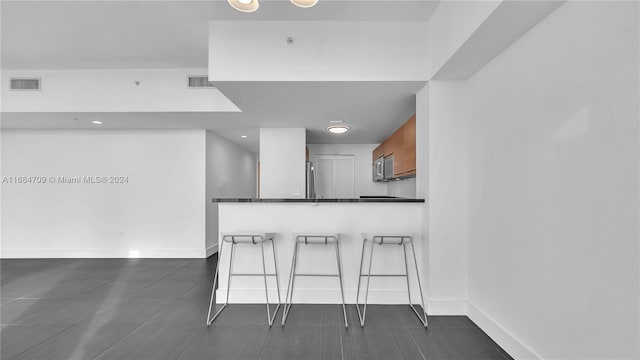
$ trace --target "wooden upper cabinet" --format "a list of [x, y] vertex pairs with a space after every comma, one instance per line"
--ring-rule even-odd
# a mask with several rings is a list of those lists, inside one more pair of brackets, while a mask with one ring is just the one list
[[373, 150], [372, 163], [373, 163], [380, 157], [386, 156], [385, 155], [385, 143], [383, 143]]
[[394, 168], [393, 172], [395, 176], [402, 167], [403, 158], [402, 153], [403, 144], [402, 133], [402, 127], [398, 129], [385, 141], [386, 145], [385, 149], [387, 150], [385, 156], [393, 155], [394, 159]]
[[398, 171], [396, 175], [404, 176], [411, 175], [416, 173], [416, 118], [415, 114], [401, 127], [402, 133], [402, 158], [401, 166], [396, 168]]
[[382, 156], [386, 157], [390, 155], [394, 155], [394, 177], [401, 177], [415, 175], [416, 171], [416, 116], [414, 114], [399, 128], [380, 145], [373, 152], [373, 161]]

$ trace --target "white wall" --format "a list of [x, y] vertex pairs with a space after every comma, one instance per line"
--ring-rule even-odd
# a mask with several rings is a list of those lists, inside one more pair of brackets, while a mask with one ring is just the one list
[[487, 64], [498, 54], [508, 47], [562, 4], [564, 0], [538, 1], [505, 1], [499, 2], [478, 1], [473, 3], [456, 1], [443, 3], [441, 10], [431, 22], [432, 26], [429, 33], [433, 35], [431, 39], [435, 54], [438, 58], [436, 66], [445, 61], [439, 68], [431, 69], [434, 71], [432, 80], [456, 80], [467, 79]]
[[[425, 199], [425, 203], [420, 208], [420, 231], [423, 244], [421, 251], [421, 256], [422, 260], [420, 266], [422, 285], [426, 292], [425, 296], [430, 298], [428, 285], [429, 275], [429, 250], [430, 246], [429, 229], [429, 215], [430, 199], [428, 198], [429, 184], [429, 112], [429, 82], [424, 87], [420, 89], [416, 95], [416, 197]], [[434, 309], [429, 305], [427, 310], [429, 314], [434, 314]]]
[[2, 177], [17, 176], [71, 177], [82, 176], [128, 176], [128, 182], [121, 184], [72, 184], [52, 183], [49, 179], [46, 184], [2, 184], [2, 233], [1, 254], [3, 258], [28, 257], [205, 257], [205, 205], [203, 198], [205, 191], [205, 132], [201, 130], [186, 131], [1, 131], [2, 159]]
[[428, 24], [428, 60], [427, 64], [428, 74], [430, 80], [480, 26], [502, 2], [502, 0], [495, 1], [442, 1], [433, 15]]
[[467, 296], [467, 172], [467, 120], [465, 110], [464, 83], [453, 81], [448, 82], [432, 81], [429, 84], [428, 162], [429, 166], [428, 175], [429, 225], [429, 270], [427, 287], [430, 300], [440, 302], [452, 313], [465, 313], [465, 300]]
[[425, 198], [427, 203], [422, 210], [421, 232], [424, 239], [422, 272], [424, 284], [429, 302], [429, 312], [434, 315], [466, 315], [467, 309], [467, 147], [465, 86], [463, 82], [449, 81], [431, 81], [416, 94], [416, 159], [417, 175], [415, 184], [417, 197]]
[[[3, 70], [1, 78], [2, 112], [171, 112], [194, 111], [219, 111], [234, 112], [241, 111], [218, 90], [214, 88], [198, 89], [187, 88], [187, 76], [207, 76], [207, 69], [120, 69], [98, 70], [56, 70], [34, 69], [32, 70]], [[41, 91], [9, 91], [9, 77], [41, 77]], [[134, 84], [138, 81], [139, 85]]]
[[257, 194], [257, 155], [210, 131], [206, 131], [206, 196], [204, 200], [206, 204], [206, 241], [207, 253], [211, 254], [217, 249], [218, 239], [218, 205], [212, 202], [211, 198], [255, 198]]
[[306, 178], [305, 162], [306, 158], [306, 133], [304, 128], [260, 128], [260, 198], [305, 198]]
[[353, 155], [355, 164], [355, 198], [364, 195], [368, 195], [373, 196], [386, 194], [386, 184], [382, 182], [376, 182], [372, 181], [372, 152], [379, 144], [307, 144], [309, 151], [311, 161], [317, 164], [316, 155]]
[[[423, 66], [427, 59], [427, 22], [392, 21], [211, 21], [209, 33], [209, 78], [213, 81], [412, 81], [427, 80], [427, 69]], [[292, 45], [287, 43], [287, 37], [295, 39]]]
[[638, 110], [639, 18], [637, 2], [567, 2], [469, 80], [467, 97], [470, 101], [469, 156], [469, 313], [472, 319], [517, 358], [576, 359], [635, 359], [639, 358], [639, 272], [638, 259], [639, 139]]

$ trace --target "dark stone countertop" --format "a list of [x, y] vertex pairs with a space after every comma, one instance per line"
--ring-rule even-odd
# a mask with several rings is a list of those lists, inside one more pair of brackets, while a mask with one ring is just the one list
[[289, 198], [271, 198], [267, 199], [253, 198], [213, 198], [211, 202], [218, 203], [424, 203], [425, 199], [387, 197], [365, 197], [361, 198], [348, 198], [326, 199], [311, 199]]

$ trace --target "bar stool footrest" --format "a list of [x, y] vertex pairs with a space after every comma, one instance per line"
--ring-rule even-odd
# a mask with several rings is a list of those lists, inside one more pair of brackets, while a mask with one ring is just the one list
[[360, 276], [380, 277], [406, 277], [409, 275], [405, 274], [367, 274], [360, 274]]
[[268, 274], [250, 273], [230, 273], [229, 276], [257, 276], [261, 277], [266, 276], [277, 276], [277, 274]]
[[338, 274], [299, 274], [297, 273], [293, 275], [296, 276], [300, 276], [317, 277], [340, 277], [340, 275]]

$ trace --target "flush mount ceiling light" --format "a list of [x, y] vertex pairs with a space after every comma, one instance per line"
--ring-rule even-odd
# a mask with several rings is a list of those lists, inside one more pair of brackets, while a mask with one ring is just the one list
[[259, 3], [258, 0], [228, 0], [228, 3], [235, 9], [242, 12], [252, 12], [256, 11], [259, 7]]
[[338, 124], [340, 125], [331, 125], [327, 127], [327, 130], [332, 133], [335, 134], [342, 134], [350, 130], [350, 127], [348, 125], [342, 124]]
[[98, 120], [94, 120], [90, 122], [93, 124], [98, 125], [102, 125], [103, 123], [103, 122]]
[[292, 1], [290, 2], [299, 7], [305, 8], [309, 8], [312, 7], [317, 4], [318, 0], [290, 0]]

